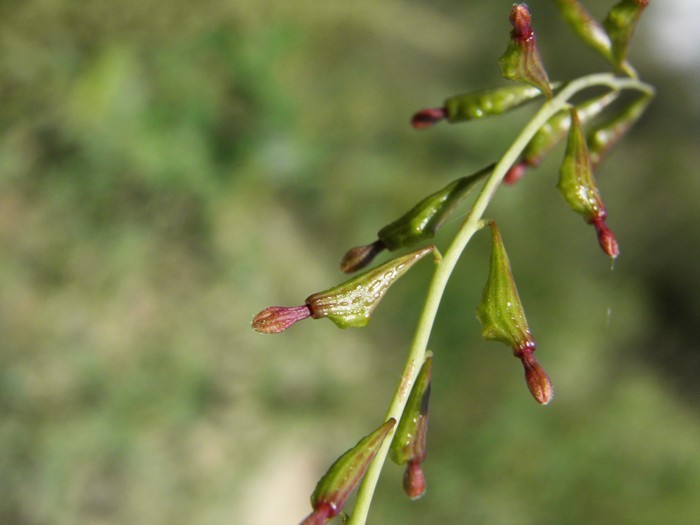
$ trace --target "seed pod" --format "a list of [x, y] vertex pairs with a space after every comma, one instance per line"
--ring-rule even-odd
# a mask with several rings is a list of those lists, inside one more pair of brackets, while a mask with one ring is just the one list
[[568, 137], [564, 159], [561, 166], [558, 187], [571, 209], [583, 216], [586, 221], [595, 227], [601, 247], [608, 256], [615, 258], [619, 253], [619, 248], [612, 233], [605, 223], [607, 213], [596, 184], [583, 130], [575, 108], [571, 108], [571, 126]]
[[502, 76], [511, 80], [528, 83], [538, 88], [548, 98], [552, 98], [552, 91], [549, 80], [536, 44], [535, 34], [531, 26], [531, 18], [526, 4], [515, 4], [512, 9], [509, 20], [513, 26], [509, 43], [507, 49], [500, 59], [500, 65]]
[[427, 356], [419, 372], [408, 399], [390, 447], [390, 458], [399, 465], [407, 464], [404, 476], [403, 487], [406, 494], [412, 499], [419, 499], [425, 492], [426, 486], [424, 474], [420, 465], [425, 459], [426, 453], [426, 440], [431, 379], [432, 356]]
[[[570, 124], [570, 110], [561, 110], [554, 115], [536, 132], [523, 151], [520, 162], [511, 167], [504, 178], [505, 184], [512, 184], [521, 178], [528, 167], [537, 167], [549, 152], [566, 137]], [[585, 101], [576, 106], [580, 121], [584, 124], [597, 116], [620, 96], [618, 91], [610, 91]]]
[[488, 281], [484, 289], [481, 301], [477, 309], [477, 316], [482, 326], [482, 334], [485, 339], [499, 341], [511, 347], [515, 356], [520, 359], [524, 367], [527, 385], [535, 400], [544, 405], [552, 401], [553, 389], [549, 378], [537, 361], [533, 354], [536, 348], [536, 344], [528, 325], [524, 310], [513, 277], [509, 260], [497, 225], [493, 220], [490, 224], [492, 236], [492, 248]]
[[603, 23], [603, 25], [611, 41], [611, 52], [613, 64], [620, 69], [626, 58], [629, 42], [631, 41], [639, 19], [644, 9], [648, 6], [649, 0], [622, 0], [611, 9]]
[[600, 23], [591, 16], [584, 6], [577, 0], [554, 0], [561, 14], [566, 22], [581, 39], [587, 45], [609, 61], [612, 61], [610, 39], [607, 33]]
[[595, 172], [605, 157], [615, 146], [636, 122], [641, 116], [652, 99], [652, 95], [643, 95], [622, 108], [615, 114], [591, 129], [587, 136], [587, 141], [590, 159], [593, 171]]
[[457, 179], [438, 191], [422, 200], [400, 218], [381, 229], [378, 233], [378, 240], [371, 244], [353, 248], [346, 253], [341, 262], [341, 269], [347, 273], [355, 271], [365, 266], [379, 253], [384, 249], [391, 251], [401, 248], [408, 247], [432, 238], [478, 181], [490, 173], [495, 165], [491, 165], [474, 174]]
[[435, 250], [435, 246], [428, 246], [406, 255], [391, 260], [373, 269], [367, 271], [331, 289], [311, 295], [305, 300], [311, 312], [311, 316], [316, 319], [326, 317], [332, 321], [341, 328], [351, 327], [361, 327], [367, 324], [372, 313], [390, 286], [419, 260]]
[[325, 520], [329, 519], [340, 513], [348, 498], [362, 479], [372, 460], [376, 455], [384, 440], [396, 423], [395, 418], [391, 418], [377, 429], [362, 439], [352, 448], [339, 457], [319, 481], [311, 497], [311, 503], [313, 511], [301, 524], [308, 525], [325, 524]]

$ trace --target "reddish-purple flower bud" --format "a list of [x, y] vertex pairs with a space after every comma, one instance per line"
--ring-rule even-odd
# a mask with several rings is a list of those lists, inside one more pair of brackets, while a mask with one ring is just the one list
[[337, 515], [337, 511], [330, 504], [326, 503], [321, 503], [313, 512], [302, 521], [300, 525], [325, 525], [329, 519]]
[[341, 271], [345, 273], [352, 273], [368, 265], [377, 255], [387, 248], [380, 239], [370, 244], [355, 247], [347, 251], [343, 257], [340, 264]]
[[424, 129], [432, 126], [445, 119], [447, 116], [445, 108], [430, 108], [428, 109], [420, 110], [413, 115], [411, 122], [412, 126], [416, 129]]
[[616, 238], [605, 222], [605, 218], [596, 217], [591, 222], [595, 229], [598, 238], [599, 244], [603, 251], [609, 256], [614, 259], [619, 255], [620, 251]]
[[523, 3], [524, 4], [514, 4], [508, 19], [514, 28], [511, 32], [511, 37], [515, 40], [522, 43], [526, 42], [534, 37], [534, 32], [531, 25], [531, 17], [527, 5]]
[[517, 183], [525, 174], [529, 164], [525, 161], [520, 161], [511, 167], [506, 173], [503, 179], [503, 183], [510, 185]]
[[542, 367], [537, 361], [533, 353], [535, 349], [534, 345], [515, 350], [515, 354], [521, 361], [525, 371], [526, 383], [532, 395], [538, 403], [545, 405], [549, 404], [553, 397], [553, 387], [550, 379]]
[[278, 333], [285, 330], [295, 323], [311, 316], [311, 310], [307, 304], [293, 307], [272, 306], [265, 309], [256, 315], [252, 323], [253, 330], [263, 333]]
[[552, 90], [547, 73], [544, 67], [542, 59], [536, 44], [536, 37], [531, 25], [530, 13], [526, 4], [515, 4], [512, 9], [509, 18], [513, 28], [508, 46], [506, 50], [500, 59], [500, 64], [502, 76], [513, 81], [525, 82], [536, 87], [548, 98], [552, 98]]
[[418, 499], [424, 495], [426, 491], [426, 483], [425, 476], [419, 461], [412, 460], [408, 462], [403, 478], [403, 489], [406, 495], [412, 500]]

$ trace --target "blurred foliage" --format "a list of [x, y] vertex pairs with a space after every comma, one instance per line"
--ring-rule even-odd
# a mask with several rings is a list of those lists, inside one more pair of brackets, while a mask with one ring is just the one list
[[[531, 109], [498, 119], [416, 133], [406, 124], [414, 109], [439, 104], [447, 94], [499, 84], [497, 59], [504, 48], [509, 2], [244, 0], [234, 2], [29, 0], [0, 3], [0, 522], [8, 524], [231, 523], [293, 523], [305, 516], [315, 482], [332, 460], [380, 421], [399, 374], [431, 269], [418, 268], [389, 294], [366, 330], [337, 331], [329, 322], [306, 322], [279, 336], [261, 336], [248, 329], [253, 314], [269, 304], [292, 304], [339, 281], [338, 262], [346, 248], [372, 240], [377, 230], [431, 191], [498, 158]], [[556, 191], [557, 154], [515, 187], [501, 189], [489, 213], [499, 220], [542, 361], [558, 388], [554, 404], [543, 410], [528, 397], [518, 364], [506, 349], [481, 341], [474, 311], [486, 274], [488, 240], [479, 236], [469, 248], [446, 296], [431, 345], [435, 358], [426, 497], [414, 503], [403, 500], [399, 469], [388, 464], [370, 518], [371, 523], [626, 524], [690, 523], [700, 515], [700, 425], [696, 326], [700, 313], [700, 282], [695, 261], [700, 225], [697, 205], [700, 126], [691, 71], [675, 71], [653, 57], [645, 27], [654, 23], [654, 4], [645, 16], [630, 59], [661, 91], [645, 118], [607, 162], [598, 179], [623, 252], [613, 273], [598, 250], [593, 232], [562, 203]], [[554, 80], [607, 67], [574, 40], [545, 0], [530, 2], [544, 59]], [[591, 11], [601, 17], [609, 2], [590, 1]], [[446, 243], [456, 221], [436, 241]]]

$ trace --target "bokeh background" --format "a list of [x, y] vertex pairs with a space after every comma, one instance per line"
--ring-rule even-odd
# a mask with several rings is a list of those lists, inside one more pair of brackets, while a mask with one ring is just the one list
[[[347, 248], [373, 240], [375, 232], [428, 193], [497, 159], [534, 109], [471, 124], [414, 132], [407, 123], [413, 110], [439, 105], [446, 95], [501, 84], [497, 61], [507, 42], [509, 1], [326, 0], [153, 0], [30, 0], [0, 4], [0, 524], [222, 524], [267, 525], [297, 523], [309, 510], [308, 496], [330, 462], [381, 421], [400, 374], [430, 275], [430, 264], [421, 264], [393, 288], [366, 329], [341, 331], [330, 323], [306, 321], [275, 337], [256, 334], [248, 327], [253, 315], [268, 304], [298, 305], [308, 295], [341, 281], [338, 260]], [[593, 230], [568, 210], [554, 187], [561, 149], [516, 187], [503, 187], [487, 213], [499, 221], [543, 364], [555, 382], [557, 397], [547, 409], [534, 404], [525, 387], [520, 366], [505, 347], [481, 341], [474, 311], [486, 276], [489, 240], [482, 234], [471, 243], [449, 286], [430, 345], [435, 357], [426, 498], [411, 504], [401, 495], [401, 468], [387, 463], [369, 519], [375, 524], [690, 524], [700, 519], [699, 321], [700, 144], [698, 8], [690, 1], [652, 2], [639, 28], [630, 59], [660, 93], [644, 118], [603, 166], [598, 179], [623, 252], [614, 269], [598, 249]], [[546, 0], [529, 2], [551, 78], [565, 79], [608, 66], [576, 41]], [[456, 218], [435, 240], [444, 249], [460, 221]], [[589, 0], [589, 10], [602, 18], [612, 2]]]

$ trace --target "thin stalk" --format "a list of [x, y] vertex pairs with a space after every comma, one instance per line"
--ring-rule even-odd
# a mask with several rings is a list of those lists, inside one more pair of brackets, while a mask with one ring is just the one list
[[[530, 140], [540, 128], [552, 116], [568, 105], [568, 100], [578, 92], [593, 86], [604, 85], [616, 90], [634, 89], [653, 94], [654, 88], [635, 79], [617, 77], [612, 74], [594, 74], [579, 78], [569, 83], [553, 98], [545, 103], [527, 124], [496, 165], [491, 173], [457, 234], [435, 270], [417, 326], [401, 379], [392, 399], [386, 415], [385, 420], [393, 417], [400, 420], [407, 398], [426, 355], [428, 342], [445, 288], [462, 253], [472, 237], [483, 225], [482, 217], [509, 168], [514, 164]], [[391, 443], [394, 429], [385, 440], [367, 471], [359, 489], [354, 508], [347, 525], [364, 525], [376, 486]]]

